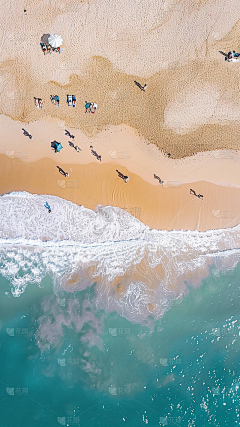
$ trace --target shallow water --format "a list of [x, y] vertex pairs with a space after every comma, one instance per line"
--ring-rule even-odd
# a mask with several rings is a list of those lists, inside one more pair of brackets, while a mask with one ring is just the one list
[[83, 427], [120, 425], [138, 426], [146, 423], [152, 426], [172, 425], [191, 427], [239, 425], [239, 403], [240, 369], [238, 360], [240, 327], [239, 322], [239, 236], [240, 228], [210, 231], [205, 233], [176, 231], [169, 232], [152, 230], [120, 208], [100, 207], [94, 212], [53, 196], [47, 196], [52, 209], [51, 216], [44, 207], [46, 197], [22, 192], [0, 197], [1, 224], [0, 257], [0, 346], [0, 386], [1, 424], [5, 427], [74, 425]]
[[211, 275], [197, 288], [191, 288], [187, 295], [173, 302], [171, 307], [161, 319], [154, 321], [153, 332], [141, 324], [130, 322], [116, 313], [108, 313], [95, 307], [93, 303], [97, 284], [76, 293], [62, 293], [60, 299], [54, 290], [52, 279], [48, 276], [43, 280], [41, 289], [35, 285], [30, 285], [18, 299], [9, 293], [10, 282], [2, 277], [0, 282], [1, 342], [0, 362], [1, 375], [0, 392], [2, 425], [7, 427], [31, 425], [36, 427], [65, 425], [86, 426], [119, 426], [123, 425], [136, 426], [147, 424], [151, 426], [171, 425], [180, 426], [222, 426], [239, 425], [240, 371], [239, 360], [239, 304], [240, 292], [239, 287], [240, 265], [222, 275], [213, 265]]

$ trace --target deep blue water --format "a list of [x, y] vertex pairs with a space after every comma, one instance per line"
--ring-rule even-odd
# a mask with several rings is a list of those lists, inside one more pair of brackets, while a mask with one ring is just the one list
[[[77, 320], [61, 326], [61, 319], [69, 319], [69, 305], [78, 300], [81, 307], [85, 301], [91, 301], [94, 295], [94, 287], [74, 294], [62, 294], [60, 299], [54, 294], [50, 276], [43, 280], [41, 289], [35, 285], [29, 285], [26, 290], [18, 299], [9, 294], [10, 284], [4, 277], [0, 278], [0, 425], [4, 427], [51, 427], [63, 425], [87, 427], [126, 426], [140, 426], [146, 424], [151, 427], [160, 426], [230, 426], [239, 425], [240, 393], [239, 335], [240, 331], [240, 264], [236, 269], [223, 274], [210, 275], [197, 289], [190, 288], [188, 295], [176, 301], [162, 319], [156, 322], [152, 334], [144, 325], [132, 324], [115, 313], [106, 314], [96, 310], [93, 314], [95, 321], [85, 322], [82, 327], [77, 328]], [[96, 318], [101, 326], [96, 335]], [[81, 308], [74, 319], [81, 319]]]

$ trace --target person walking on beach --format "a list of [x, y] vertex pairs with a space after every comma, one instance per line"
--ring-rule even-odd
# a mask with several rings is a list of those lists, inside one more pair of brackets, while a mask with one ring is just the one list
[[69, 174], [64, 171], [63, 169], [58, 166], [56, 166], [59, 170], [60, 173], [66, 177], [70, 176], [69, 175]]
[[158, 180], [161, 185], [165, 184], [164, 183], [161, 179], [161, 178], [154, 174], [154, 178]]
[[101, 160], [101, 156], [97, 154], [97, 152], [92, 149], [91, 148], [91, 152], [97, 159], [98, 160], [102, 161]]
[[147, 88], [147, 84], [143, 84], [145, 85], [143, 86], [139, 83], [136, 81], [133, 82], [140, 88], [140, 90], [145, 92], [146, 88]]
[[49, 204], [48, 203], [47, 201], [44, 206], [48, 211], [50, 213], [51, 213], [51, 209]]
[[76, 137], [73, 135], [71, 135], [69, 131], [65, 129], [65, 135], [69, 136], [69, 137], [73, 139]]
[[190, 194], [191, 194], [199, 198], [199, 199], [203, 199], [205, 197], [203, 195], [199, 194], [197, 195], [195, 191], [196, 190], [190, 189]]
[[116, 170], [116, 172], [117, 172], [119, 177], [120, 177], [126, 184], [129, 179], [129, 177], [122, 174], [120, 171]]
[[30, 135], [28, 131], [27, 131], [23, 128], [22, 128], [24, 136], [28, 136], [30, 140], [31, 139], [34, 138], [32, 137], [34, 136]]

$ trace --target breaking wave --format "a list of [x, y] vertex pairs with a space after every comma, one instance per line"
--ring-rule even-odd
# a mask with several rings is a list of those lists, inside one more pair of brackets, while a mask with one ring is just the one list
[[[29, 284], [36, 283], [40, 286], [43, 278], [48, 274], [52, 277], [56, 294], [62, 291], [73, 292], [83, 290], [95, 284], [95, 306], [108, 312], [116, 311], [133, 322], [146, 322], [150, 324], [152, 320], [162, 317], [173, 301], [187, 291], [189, 285], [197, 286], [213, 267], [222, 271], [235, 267], [239, 260], [240, 248], [240, 226], [229, 229], [202, 232], [192, 231], [164, 231], [152, 230], [127, 212], [115, 207], [104, 207], [100, 205], [93, 211], [54, 196], [34, 195], [24, 192], [14, 192], [0, 196], [0, 273], [11, 282], [13, 296], [20, 296]], [[43, 206], [47, 200], [51, 208], [51, 213]]]

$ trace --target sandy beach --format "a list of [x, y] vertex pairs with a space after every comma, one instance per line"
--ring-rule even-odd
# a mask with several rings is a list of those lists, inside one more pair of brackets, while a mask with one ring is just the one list
[[160, 426], [239, 426], [240, 403], [239, 347], [240, 325], [239, 303], [240, 245], [240, 0], [0, 0], [0, 309], [1, 425], [18, 427], [77, 426], [85, 427]]
[[[63, 122], [54, 123], [34, 122], [26, 126], [29, 132], [35, 137], [31, 140], [23, 135], [21, 128], [22, 124], [2, 116], [2, 126], [5, 143], [1, 147], [0, 193], [6, 193], [13, 191], [27, 191], [34, 194], [42, 194], [55, 195], [94, 210], [99, 205], [121, 207], [151, 228], [168, 230], [177, 229], [202, 231], [210, 229], [230, 227], [239, 224], [240, 204], [240, 190], [239, 153], [230, 150], [202, 153], [180, 160], [170, 159], [156, 148], [153, 144], [149, 144], [136, 134], [132, 129], [125, 126], [112, 127], [94, 137], [87, 137], [84, 133], [71, 128], [71, 133], [75, 133], [74, 143], [82, 150], [78, 153], [68, 143], [70, 138], [65, 135]], [[55, 154], [50, 142], [55, 139], [64, 146], [60, 153]], [[118, 175], [116, 169], [130, 177], [126, 184]], [[190, 188], [205, 196], [202, 200], [190, 194]], [[60, 166], [70, 176], [65, 178], [59, 172], [56, 166]], [[91, 146], [103, 159], [99, 162], [91, 151]], [[162, 186], [154, 177], [154, 173], [163, 180]]]
[[[0, 194], [12, 191], [28, 191], [32, 193], [56, 195], [94, 210], [98, 204], [121, 207], [152, 228], [163, 229], [203, 230], [235, 226], [239, 221], [240, 172], [239, 137], [240, 103], [239, 63], [228, 63], [218, 51], [239, 50], [239, 2], [233, 1], [229, 10], [223, 0], [190, 2], [159, 0], [152, 6], [146, 1], [124, 1], [120, 5], [115, 1], [107, 6], [105, 1], [81, 2], [20, 2], [13, 8], [12, 3], [4, 3], [4, 13], [1, 18], [2, 34], [2, 59], [0, 71], [1, 131], [1, 153]], [[63, 52], [44, 55], [39, 45], [42, 34], [49, 33], [60, 33], [63, 39]], [[75, 136], [74, 143], [82, 150], [78, 153], [69, 145], [63, 129], [69, 129]], [[85, 101], [96, 102], [99, 106], [95, 114], [85, 114]], [[70, 108], [65, 101], [68, 93], [76, 94], [77, 108]], [[62, 152], [55, 155], [50, 145], [55, 139], [63, 144]], [[59, 109], [50, 102], [50, 94], [58, 94], [60, 98]], [[43, 98], [43, 108], [39, 111], [34, 104], [34, 96]], [[129, 176], [129, 181], [126, 185], [117, 175], [116, 169]], [[148, 85], [145, 93], [134, 84], [134, 80]], [[68, 179], [60, 175], [56, 166], [61, 166], [69, 175]], [[202, 200], [190, 194], [190, 188], [205, 196]], [[23, 135], [22, 127], [35, 136], [31, 140]], [[101, 163], [94, 157], [90, 147], [103, 157]], [[178, 23], [181, 12], [185, 17], [184, 22]], [[154, 173], [162, 179], [163, 186], [154, 177]], [[13, 13], [16, 18], [14, 26], [11, 25]]]

